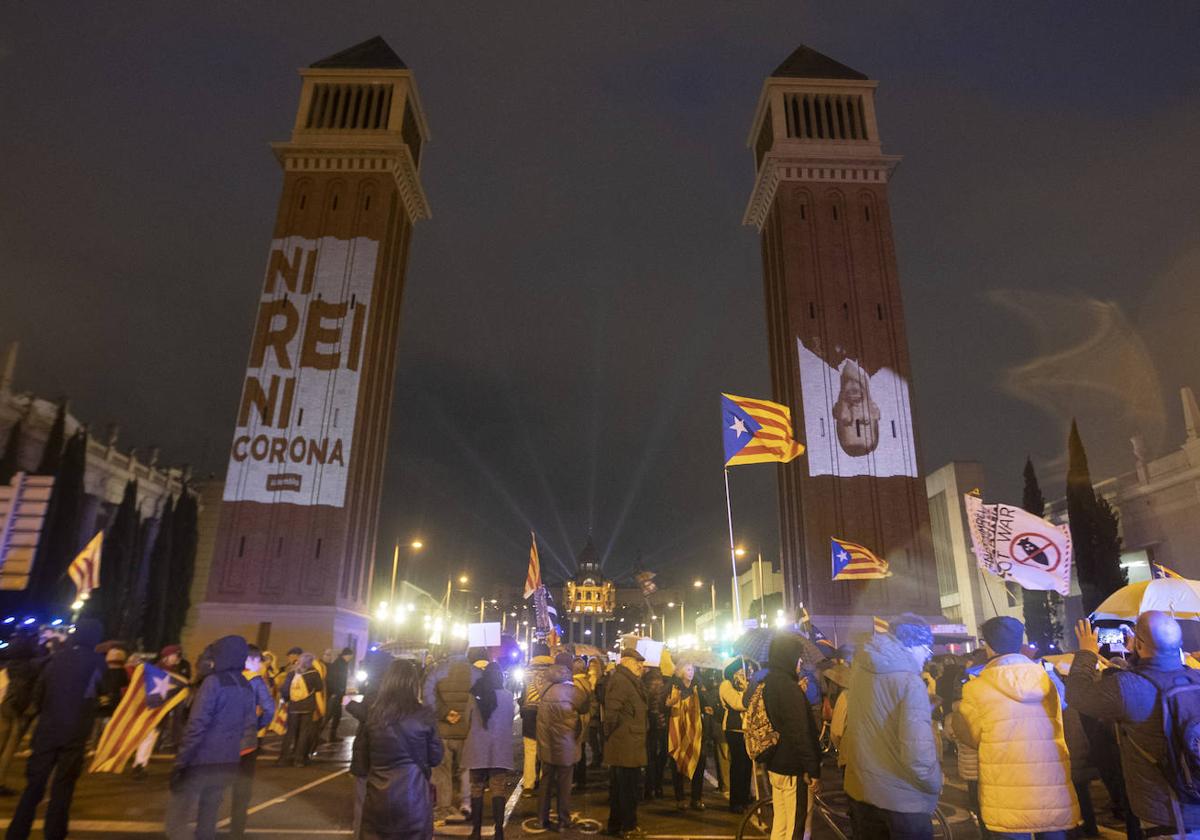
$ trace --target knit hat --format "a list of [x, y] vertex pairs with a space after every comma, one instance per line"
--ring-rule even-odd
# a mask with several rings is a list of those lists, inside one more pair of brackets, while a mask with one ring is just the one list
[[565, 666], [568, 670], [572, 669], [574, 661], [574, 656], [570, 652], [563, 651], [554, 656], [554, 662], [556, 665]]
[[981, 634], [984, 640], [996, 654], [1010, 654], [1019, 652], [1023, 642], [1025, 628], [1019, 620], [1010, 616], [996, 616], [986, 621], [981, 627]]
[[180, 645], [167, 645], [160, 650], [159, 659], [164, 659], [172, 655], [182, 655], [182, 649]]
[[932, 630], [925, 619], [913, 613], [905, 613], [895, 618], [890, 625], [890, 630], [905, 647], [932, 646], [934, 642]]

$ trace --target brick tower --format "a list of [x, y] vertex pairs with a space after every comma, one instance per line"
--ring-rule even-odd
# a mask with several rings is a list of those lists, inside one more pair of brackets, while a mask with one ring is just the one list
[[[764, 82], [748, 144], [753, 149], [756, 177], [744, 221], [760, 228], [774, 399], [791, 407], [798, 437], [808, 448], [803, 456], [779, 468], [782, 556], [788, 607], [802, 600], [813, 615], [843, 634], [877, 616], [911, 610], [931, 617], [940, 613], [925, 487], [919, 471], [910, 394], [911, 372], [888, 206], [888, 182], [900, 158], [882, 153], [874, 107], [876, 81], [802, 45]], [[885, 580], [831, 581], [831, 536], [859, 543], [888, 559], [894, 576]]]
[[413, 224], [430, 213], [419, 179], [419, 159], [428, 134], [412, 74], [382, 38], [375, 38], [302, 69], [300, 100], [291, 140], [272, 145], [285, 176], [236, 421], [205, 600], [198, 607], [188, 644], [193, 648], [229, 632], [277, 649], [298, 645], [316, 651], [349, 645], [363, 652], [368, 630], [367, 612], [395, 367], [402, 292]]

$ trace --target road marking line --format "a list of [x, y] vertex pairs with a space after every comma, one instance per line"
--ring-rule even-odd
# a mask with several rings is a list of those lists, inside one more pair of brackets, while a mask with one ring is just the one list
[[[281, 804], [306, 791], [347, 773], [349, 769], [342, 769], [326, 775], [277, 797], [248, 809], [247, 816], [252, 815], [275, 805]], [[228, 826], [230, 822], [229, 817], [218, 822], [218, 828], [223, 828]]]
[[[112, 833], [119, 832], [126, 833], [162, 835], [164, 829], [162, 821], [132, 821], [72, 819], [70, 826], [72, 832], [99, 833]], [[354, 833], [349, 829], [325, 829], [263, 828], [247, 828], [247, 834], [269, 834], [320, 836], [349, 836]], [[34, 824], [34, 830], [44, 830], [44, 820], [38, 819]], [[7, 828], [11, 819], [0, 819], [0, 828]]]

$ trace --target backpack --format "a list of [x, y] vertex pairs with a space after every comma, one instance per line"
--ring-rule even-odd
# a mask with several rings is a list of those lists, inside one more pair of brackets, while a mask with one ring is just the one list
[[289, 700], [293, 702], [298, 702], [307, 698], [310, 694], [309, 688], [303, 674], [298, 672], [294, 674], [289, 687]]
[[746, 752], [752, 760], [758, 760], [779, 744], [780, 736], [771, 724], [766, 709], [764, 693], [764, 683], [760, 683], [753, 691], [742, 720]]
[[[1166, 746], [1164, 757], [1156, 763], [1180, 803], [1188, 805], [1200, 805], [1200, 672], [1184, 668], [1176, 671], [1136, 671], [1137, 675], [1152, 683], [1158, 690], [1161, 708]], [[1152, 759], [1139, 745], [1134, 745], [1148, 759]]]

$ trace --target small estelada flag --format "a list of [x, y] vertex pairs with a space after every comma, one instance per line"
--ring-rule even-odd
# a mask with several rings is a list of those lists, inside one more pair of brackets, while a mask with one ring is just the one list
[[790, 408], [778, 403], [722, 393], [722, 433], [726, 467], [743, 464], [773, 462], [790, 462], [804, 452], [804, 446], [794, 440]]
[[890, 577], [888, 560], [880, 558], [864, 546], [845, 540], [831, 537], [832, 571], [832, 580], [877, 579]]
[[536, 535], [531, 532], [531, 545], [529, 563], [524, 590], [524, 598], [528, 599], [532, 595], [542, 586], [540, 567], [540, 561], [536, 544]]
[[873, 616], [873, 632], [877, 634], [884, 634], [890, 632], [890, 623], [886, 620], [878, 616]]
[[102, 733], [90, 769], [91, 773], [104, 772], [120, 773], [136, 749], [149, 734], [154, 731], [165, 716], [189, 695], [187, 679], [145, 662], [136, 667], [124, 696]]
[[76, 589], [76, 598], [85, 600], [92, 591], [100, 586], [100, 570], [103, 539], [103, 531], [99, 531], [69, 565], [67, 573]]
[[1182, 575], [1158, 563], [1151, 563], [1152, 579], [1183, 579]]

